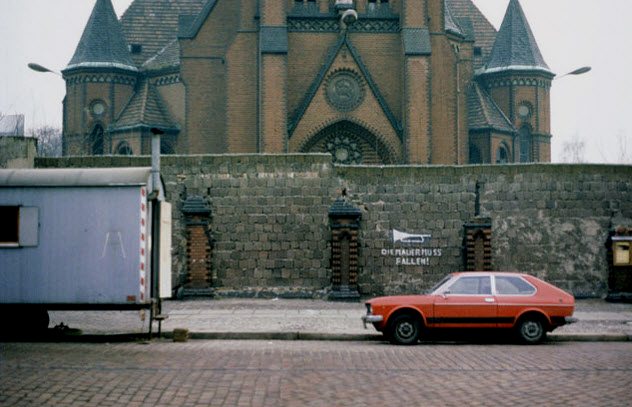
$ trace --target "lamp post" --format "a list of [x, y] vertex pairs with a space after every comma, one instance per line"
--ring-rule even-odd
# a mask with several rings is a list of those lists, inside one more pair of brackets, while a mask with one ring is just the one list
[[[584, 74], [591, 71], [593, 69], [589, 66], [584, 66], [574, 70], [561, 75], [554, 78], [555, 80], [563, 78], [567, 76], [571, 76], [571, 75], [575, 76]], [[580, 140], [577, 141], [573, 143], [578, 147], [582, 146], [581, 147], [582, 151], [583, 149], [583, 142]], [[580, 151], [577, 151], [574, 153], [578, 156], [582, 155]], [[579, 159], [575, 159], [578, 161], [579, 163]]]
[[45, 67], [39, 64], [35, 63], [28, 63], [27, 65], [31, 70], [42, 73], [52, 73], [58, 76], [63, 78], [63, 76], [58, 72]]
[[571, 75], [581, 75], [586, 73], [592, 70], [593, 69], [589, 66], [585, 66], [576, 69], [570, 72], [564, 74], [560, 76], [554, 78], [554, 79], [558, 79]]

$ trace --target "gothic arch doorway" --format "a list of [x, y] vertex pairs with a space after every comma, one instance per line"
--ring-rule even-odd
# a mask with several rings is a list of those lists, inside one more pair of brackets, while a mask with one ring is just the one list
[[370, 164], [377, 165], [394, 163], [393, 155], [382, 141], [371, 132], [365, 128], [357, 124], [347, 121], [340, 121], [329, 126], [317, 133], [300, 151], [307, 153], [328, 153], [332, 154], [334, 162], [340, 164]]
[[88, 140], [90, 151], [92, 155], [104, 155], [105, 151], [104, 127], [100, 124], [96, 124], [93, 129], [89, 136]]

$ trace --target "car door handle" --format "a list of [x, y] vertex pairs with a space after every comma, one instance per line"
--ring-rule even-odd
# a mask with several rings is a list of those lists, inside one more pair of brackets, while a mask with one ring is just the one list
[[495, 301], [494, 298], [485, 298], [485, 302], [490, 303], [494, 302]]

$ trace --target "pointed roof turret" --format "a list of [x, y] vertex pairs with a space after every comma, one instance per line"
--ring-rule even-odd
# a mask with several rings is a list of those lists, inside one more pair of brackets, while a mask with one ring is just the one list
[[109, 131], [115, 132], [143, 128], [149, 129], [155, 127], [170, 132], [174, 132], [178, 131], [178, 126], [172, 119], [157, 89], [148, 80], [144, 80], [138, 87], [135, 93], [124, 108], [114, 124], [109, 127]]
[[518, 0], [510, 0], [506, 13], [495, 41], [493, 49], [488, 62], [485, 67], [484, 73], [492, 73], [496, 72], [517, 70], [524, 71], [540, 71], [553, 74], [543, 58], [541, 54], [534, 36], [521, 6]]
[[132, 59], [119, 22], [113, 7], [111, 0], [97, 0], [79, 43], [71, 60], [65, 70], [88, 67], [93, 68], [116, 68], [137, 71]]

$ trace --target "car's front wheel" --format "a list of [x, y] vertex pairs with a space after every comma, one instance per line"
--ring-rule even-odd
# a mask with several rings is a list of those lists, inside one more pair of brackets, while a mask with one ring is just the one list
[[517, 331], [518, 337], [520, 341], [526, 344], [536, 344], [544, 341], [546, 336], [546, 332], [545, 325], [541, 317], [533, 316], [527, 316], [520, 320], [517, 326]]
[[411, 345], [417, 343], [420, 337], [421, 325], [419, 318], [410, 314], [403, 314], [395, 317], [390, 325], [387, 336], [391, 343], [402, 345]]

